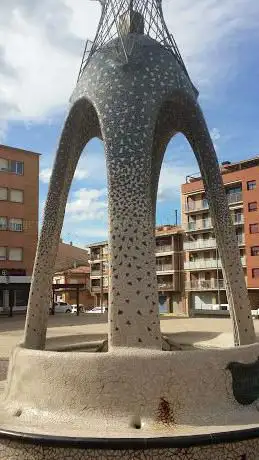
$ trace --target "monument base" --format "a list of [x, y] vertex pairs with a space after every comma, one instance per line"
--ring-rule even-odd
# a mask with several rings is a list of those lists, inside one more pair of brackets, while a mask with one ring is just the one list
[[137, 459], [218, 459], [252, 460], [259, 459], [259, 412], [256, 404], [259, 394], [259, 344], [236, 348], [169, 352], [146, 349], [115, 349], [106, 353], [55, 352], [33, 350], [17, 347], [11, 357], [6, 388], [0, 402], [0, 458], [6, 460], [49, 459], [110, 459], [114, 458]]
[[0, 456], [1, 460], [34, 460], [105, 460], [120, 459], [131, 460], [135, 459], [156, 460], [231, 460], [259, 460], [259, 439], [247, 440], [246, 441], [204, 445], [193, 447], [184, 447], [180, 448], [160, 447], [156, 448], [148, 447], [149, 442], [143, 441], [143, 445], [146, 444], [145, 448], [139, 449], [130, 446], [131, 441], [128, 441], [128, 448], [126, 445], [120, 449], [109, 449], [109, 441], [107, 440], [107, 448], [81, 448], [79, 441], [77, 447], [73, 445], [62, 447], [62, 442], [57, 439], [53, 446], [44, 443], [44, 445], [39, 441], [32, 444], [32, 439], [28, 444], [21, 435], [21, 439], [15, 441], [8, 439], [0, 440]]

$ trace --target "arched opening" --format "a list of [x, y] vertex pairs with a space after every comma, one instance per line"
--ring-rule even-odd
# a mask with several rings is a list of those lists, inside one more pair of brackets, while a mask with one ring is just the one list
[[30, 294], [25, 329], [25, 346], [29, 348], [44, 348], [45, 344], [49, 310], [46, 305], [51, 304], [52, 294], [52, 283], [53, 269], [56, 259], [68, 196], [72, 182], [81, 153], [87, 143], [95, 137], [101, 137], [101, 134], [97, 114], [92, 104], [84, 98], [77, 101], [72, 107], [67, 118], [61, 137], [52, 173], [44, 215], [44, 219], [36, 255], [33, 277]]
[[[206, 195], [204, 197], [210, 208], [210, 216], [206, 225], [210, 225], [215, 235], [215, 246], [221, 261], [221, 266], [217, 265], [217, 271], [223, 273], [229, 308], [232, 317], [235, 345], [254, 342], [254, 330], [251, 318], [249, 302], [242, 266], [240, 260], [240, 254], [233, 225], [228, 208], [228, 204], [214, 148], [205, 120], [198, 104], [188, 96], [179, 94], [164, 103], [158, 115], [153, 150], [153, 169], [154, 173], [152, 183], [154, 210], [156, 209], [156, 205], [158, 193], [158, 183], [165, 151], [169, 141], [177, 132], [182, 132], [188, 141], [194, 153], [198, 163]], [[187, 223], [187, 232], [191, 232], [190, 217], [188, 214]], [[208, 206], [204, 209], [208, 214]]]
[[175, 315], [186, 315], [188, 307], [185, 290], [186, 276], [184, 269], [184, 243], [185, 239], [183, 230], [185, 227], [185, 214], [182, 208], [183, 195], [181, 193], [181, 187], [186, 181], [186, 174], [198, 171], [198, 166], [190, 147], [186, 139], [182, 134], [178, 133], [169, 141], [166, 149], [161, 167], [158, 184], [157, 202], [156, 211], [156, 256], [157, 278], [160, 313], [172, 313]]

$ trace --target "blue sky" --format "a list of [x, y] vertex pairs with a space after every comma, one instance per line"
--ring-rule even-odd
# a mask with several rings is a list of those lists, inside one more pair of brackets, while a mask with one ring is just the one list
[[[55, 151], [67, 111], [69, 98], [75, 84], [85, 38], [93, 38], [100, 14], [99, 3], [88, 0], [11, 0], [0, 6], [0, 142], [41, 153], [40, 210], [41, 215], [48, 186], [48, 182]], [[259, 119], [259, 52], [258, 41], [259, 3], [254, 0], [170, 0], [163, 0], [164, 12], [169, 29], [173, 33], [193, 81], [200, 91], [200, 99], [220, 160], [236, 161], [258, 155], [259, 151], [258, 123]], [[105, 165], [102, 143], [93, 139], [84, 150], [70, 193], [62, 234], [65, 241], [72, 241], [76, 244], [82, 245], [107, 238], [107, 199]], [[158, 223], [175, 223], [175, 210], [180, 208], [179, 187], [187, 174], [198, 171], [196, 161], [185, 139], [179, 135], [169, 143], [161, 174], [157, 219]]]

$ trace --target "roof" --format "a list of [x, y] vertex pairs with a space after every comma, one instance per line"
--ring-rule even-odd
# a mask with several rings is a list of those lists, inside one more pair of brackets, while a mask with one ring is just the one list
[[103, 241], [94, 243], [87, 245], [87, 247], [92, 248], [102, 246], [106, 246], [108, 243], [107, 239], [106, 241]]
[[55, 273], [65, 271], [69, 269], [73, 269], [77, 266], [88, 266], [89, 257], [89, 253], [87, 249], [83, 249], [66, 243], [60, 242], [54, 270]]
[[88, 266], [81, 266], [74, 268], [70, 268], [66, 270], [60, 271], [55, 273], [55, 275], [61, 275], [65, 273], [73, 274], [76, 275], [89, 274], [90, 272], [90, 267]]
[[[258, 156], [243, 160], [234, 163], [230, 162], [224, 162], [219, 165], [221, 173], [221, 174], [225, 174], [240, 170], [246, 169], [254, 167], [259, 166], [259, 156]], [[201, 174], [202, 173], [199, 172], [192, 174], [186, 176], [186, 183], [196, 182], [201, 180]]]
[[[172, 225], [167, 225], [157, 226], [155, 231], [156, 235], [157, 236], [161, 236], [179, 233], [183, 233], [184, 231], [184, 229], [180, 226], [174, 225], [170, 224]], [[107, 241], [98, 242], [88, 245], [89, 248], [93, 248], [95, 247], [97, 248], [101, 246], [105, 246], [108, 245], [108, 241], [106, 240]]]
[[15, 147], [2, 144], [0, 144], [0, 150], [10, 150], [14, 152], [18, 152], [26, 154], [26, 153], [38, 156], [42, 156], [41, 155], [40, 153], [28, 150]]

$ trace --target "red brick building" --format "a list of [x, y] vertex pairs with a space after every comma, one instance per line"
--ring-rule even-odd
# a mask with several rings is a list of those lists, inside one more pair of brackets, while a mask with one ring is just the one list
[[[212, 311], [216, 313], [227, 309], [227, 302], [225, 286], [221, 266], [221, 261], [219, 257], [203, 183], [199, 175], [195, 176], [187, 176], [186, 183], [182, 185], [182, 224], [186, 233], [184, 245], [185, 259], [184, 267], [185, 271], [185, 285], [188, 308], [189, 312], [196, 313]], [[259, 308], [259, 156], [251, 159], [234, 163], [226, 162], [221, 165], [221, 171], [228, 199], [229, 206], [235, 228], [240, 251], [240, 255], [251, 303], [253, 309]]]
[[27, 304], [27, 300], [33, 267], [38, 235], [38, 213], [39, 191], [39, 154], [24, 150], [3, 145], [0, 145], [0, 307], [4, 307], [8, 308], [10, 304], [19, 306]]

